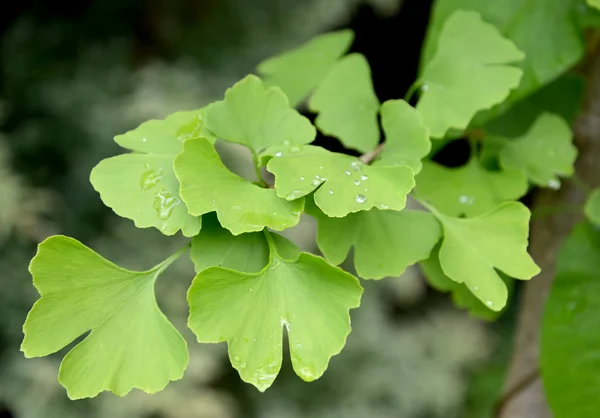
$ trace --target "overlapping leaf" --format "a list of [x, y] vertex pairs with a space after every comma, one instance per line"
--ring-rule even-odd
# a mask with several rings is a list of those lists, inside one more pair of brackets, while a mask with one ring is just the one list
[[253, 184], [231, 172], [224, 166], [212, 144], [203, 138], [186, 141], [182, 152], [175, 159], [174, 166], [176, 175], [181, 185], [180, 196], [186, 204], [191, 215], [198, 216], [215, 211], [221, 225], [235, 235], [247, 232], [259, 231], [267, 227], [277, 230], [282, 230], [293, 226], [298, 223], [304, 204], [303, 199], [287, 201], [278, 197], [275, 190], [262, 188]]
[[411, 167], [415, 173], [419, 173], [422, 166], [421, 160], [431, 151], [431, 144], [427, 128], [424, 124], [420, 114], [411, 106], [403, 100], [388, 100], [381, 106], [381, 122], [386, 138], [384, 151], [380, 155], [379, 159], [377, 160], [379, 164], [390, 166], [395, 165], [405, 165]]
[[500, 157], [501, 165], [508, 169], [523, 169], [530, 180], [535, 184], [547, 187], [557, 188], [561, 185], [558, 176], [571, 176], [574, 172], [574, 163], [577, 156], [577, 150], [572, 143], [572, 133], [568, 124], [559, 116], [553, 114], [545, 113], [540, 115], [528, 132], [518, 138], [508, 139], [504, 141]]
[[293, 370], [305, 381], [315, 380], [323, 374], [331, 357], [340, 352], [350, 331], [349, 310], [359, 306], [362, 290], [357, 278], [329, 264], [323, 259], [303, 252], [293, 259], [285, 258], [270, 240], [270, 260], [268, 265], [258, 273], [244, 273], [220, 267], [213, 267], [198, 273], [188, 293], [190, 308], [189, 327], [195, 332], [199, 342], [227, 342], [230, 360], [244, 381], [251, 383], [261, 391], [266, 390], [274, 381], [281, 367], [283, 328], [287, 330]]
[[41, 296], [30, 312], [24, 326], [24, 338], [21, 348], [27, 357], [45, 356], [58, 351], [91, 330], [89, 335], [66, 355], [61, 365], [59, 379], [72, 399], [92, 397], [106, 389], [122, 397], [135, 387], [150, 393], [162, 390], [170, 380], [181, 379], [188, 362], [188, 355], [185, 341], [156, 305], [153, 282], [172, 261], [173, 257], [147, 271], [137, 272], [123, 269], [111, 263], [76, 240], [62, 236], [53, 236], [41, 243], [30, 267], [35, 285]]
[[422, 93], [417, 107], [430, 131], [431, 136], [435, 138], [443, 138], [449, 129], [464, 130], [478, 111], [489, 108], [507, 98], [510, 91], [519, 85], [522, 71], [514, 66], [508, 65], [523, 59], [523, 55], [512, 42], [502, 36], [495, 27], [483, 21], [478, 13], [459, 10], [449, 16], [440, 31], [436, 52], [432, 59], [427, 61], [419, 81], [422, 86]]
[[163, 120], [151, 120], [142, 124], [136, 129], [115, 137], [115, 143], [134, 152], [109, 158], [102, 161], [92, 170], [90, 180], [95, 190], [99, 192], [103, 202], [120, 216], [133, 220], [138, 228], [156, 227], [165, 235], [174, 235], [180, 228], [185, 236], [195, 236], [201, 228], [201, 219], [188, 214], [187, 209], [179, 197], [179, 184], [173, 170], [173, 159], [181, 150], [184, 141], [201, 136], [213, 140], [212, 135], [205, 129], [203, 120], [204, 110], [174, 113]]
[[525, 174], [520, 170], [489, 171], [482, 167], [477, 158], [472, 157], [466, 165], [456, 168], [448, 168], [433, 162], [424, 162], [422, 171], [416, 178], [417, 187], [416, 192], [419, 197], [429, 202], [445, 214], [453, 216], [465, 215], [469, 217], [484, 213], [494, 208], [503, 202], [518, 199], [526, 193], [528, 185]]
[[296, 106], [300, 102], [326, 77], [337, 61], [349, 48], [354, 38], [354, 33], [347, 29], [318, 36], [299, 47], [268, 59], [259, 64], [257, 69], [265, 78], [265, 84], [280, 87], [287, 96], [292, 106]]
[[598, 226], [600, 226], [600, 188], [599, 188], [592, 191], [586, 202], [584, 211], [588, 219], [593, 223]]
[[[490, 321], [497, 319], [501, 312], [491, 310], [480, 300], [473, 294], [465, 284], [456, 282], [449, 278], [444, 272], [440, 264], [439, 257], [439, 246], [432, 251], [430, 258], [419, 263], [424, 275], [427, 279], [430, 285], [439, 291], [451, 293], [453, 304], [459, 308], [467, 310], [472, 316]], [[513, 289], [514, 281], [501, 273], [499, 275], [507, 287], [509, 294]]]
[[586, 418], [595, 416], [600, 409], [600, 398], [596, 395], [600, 389], [600, 335], [597, 331], [600, 327], [600, 313], [598, 309], [600, 302], [600, 230], [589, 223], [583, 222], [575, 227], [560, 252], [557, 265], [557, 273], [546, 304], [543, 318], [541, 350], [541, 373], [548, 401], [556, 418]]
[[351, 54], [338, 62], [316, 89], [309, 102], [309, 106], [311, 110], [318, 113], [315, 123], [321, 132], [339, 139], [346, 147], [365, 152], [370, 151], [378, 144], [380, 136], [377, 114], [380, 106], [372, 84], [370, 67], [365, 57], [360, 54]]
[[422, 61], [425, 66], [433, 57], [443, 36], [443, 28], [449, 18], [458, 10], [467, 10], [479, 12], [485, 21], [494, 25], [503, 35], [511, 40], [525, 55], [525, 59], [517, 64], [524, 72], [519, 88], [512, 91], [507, 101], [480, 119], [482, 123], [500, 114], [510, 106], [556, 78], [575, 65], [584, 55], [584, 45], [582, 33], [576, 19], [580, 14], [581, 0], [504, 0], [490, 7], [489, 2], [477, 0], [438, 0], [435, 4], [427, 35]]
[[382, 211], [374, 209], [349, 215], [343, 218], [329, 218], [315, 206], [307, 205], [307, 213], [315, 217], [318, 223], [317, 241], [319, 248], [328, 261], [337, 265], [345, 260], [351, 248], [354, 247], [354, 265], [359, 276], [366, 279], [381, 279], [388, 276], [400, 276], [408, 266], [427, 258], [441, 235], [441, 228], [434, 216], [427, 212], [404, 210], [400, 212], [392, 211]]
[[[203, 228], [199, 234], [192, 239], [190, 257], [194, 264], [197, 273], [207, 268], [219, 266], [242, 272], [255, 273], [263, 269], [269, 263], [269, 247], [264, 233], [260, 232], [247, 233], [235, 236], [221, 226], [216, 217], [212, 214], [203, 215]], [[278, 245], [279, 251], [284, 258], [294, 258], [298, 251], [297, 247], [287, 240], [277, 234], [272, 234], [273, 241]]]
[[253, 75], [249, 75], [227, 90], [223, 101], [213, 103], [206, 108], [206, 127], [220, 139], [244, 145], [257, 153], [270, 146], [286, 142], [297, 144], [304, 144], [312, 142], [316, 135], [316, 130], [307, 118], [301, 115], [294, 109], [290, 108], [288, 100], [279, 87], [266, 87], [260, 78]]
[[445, 274], [451, 279], [459, 283], [464, 283], [475, 296], [494, 311], [500, 311], [506, 304], [508, 294], [506, 286], [495, 269], [499, 270], [511, 277], [523, 280], [528, 280], [539, 273], [539, 268], [533, 261], [527, 252], [528, 226], [530, 215], [529, 210], [522, 204], [515, 202], [507, 202], [484, 214], [470, 219], [449, 217], [432, 208], [442, 225], [444, 236], [440, 251], [440, 263]]
[[366, 210], [375, 207], [381, 209], [402, 210], [406, 203], [406, 196], [414, 186], [413, 170], [406, 166], [387, 167], [376, 164], [372, 166], [366, 165], [354, 157], [328, 151], [323, 148], [309, 145], [302, 147], [274, 147], [266, 153], [273, 156], [267, 164], [267, 169], [275, 175], [275, 186], [278, 195], [290, 201], [306, 195], [318, 188], [314, 195], [315, 203], [330, 217], [342, 217], [350, 213]]

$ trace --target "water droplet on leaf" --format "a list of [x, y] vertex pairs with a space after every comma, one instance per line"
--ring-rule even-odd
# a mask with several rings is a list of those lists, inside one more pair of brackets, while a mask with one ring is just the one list
[[360, 194], [358, 194], [355, 199], [357, 203], [361, 204], [365, 203], [367, 199], [364, 195]]

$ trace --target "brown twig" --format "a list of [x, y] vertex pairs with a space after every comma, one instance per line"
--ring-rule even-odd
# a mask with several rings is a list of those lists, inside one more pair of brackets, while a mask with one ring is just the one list
[[368, 164], [369, 164], [377, 158], [385, 148], [385, 143], [380, 143], [377, 147], [370, 151], [360, 156], [359, 158], [363, 163]]

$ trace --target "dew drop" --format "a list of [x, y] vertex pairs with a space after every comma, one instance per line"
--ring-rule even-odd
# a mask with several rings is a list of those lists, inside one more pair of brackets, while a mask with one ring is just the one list
[[304, 177], [300, 177], [300, 181], [304, 181], [306, 179]]
[[478, 291], [479, 289], [479, 287], [478, 286], [474, 286], [473, 289], [474, 291]]
[[317, 173], [317, 175], [315, 175], [315, 179], [320, 179], [320, 177]]
[[253, 289], [251, 288], [249, 288], [249, 292], [253, 292]]
[[286, 146], [287, 146], [291, 145], [291, 141], [290, 140], [286, 140], [282, 143]]
[[362, 175], [361, 178], [361, 180], [365, 181], [369, 179], [370, 178], [366, 175]]
[[181, 203], [179, 198], [168, 191], [164, 189], [155, 195], [153, 207], [156, 212], [159, 219], [165, 221], [169, 218], [172, 212], [177, 205]]
[[332, 195], [335, 193], [331, 190], [329, 190], [329, 194]]
[[314, 179], [312, 182], [312, 183], [314, 186], [318, 186], [321, 183], [320, 180]]
[[145, 137], [140, 140], [144, 143], [148, 142], [147, 141], [147, 137], [146, 139]]
[[300, 147], [299, 147], [295, 145], [291, 147], [290, 151], [294, 153], [296, 153], [300, 151]]
[[282, 152], [277, 152], [273, 155], [276, 157], [278, 157], [282, 156]]
[[141, 189], [145, 191], [150, 189], [156, 186], [160, 181], [163, 177], [162, 173], [162, 169], [155, 170], [151, 169], [149, 163], [144, 166], [148, 169], [142, 175], [141, 179], [140, 184]]
[[358, 180], [356, 180], [352, 182], [357, 186], [360, 185], [361, 182]]
[[351, 175], [350, 171], [345, 171], [345, 173], [348, 177], [349, 176]]
[[423, 92], [427, 92], [429, 87], [428, 88], [428, 84], [427, 86], [426, 84], [422, 86], [421, 89]]
[[360, 171], [361, 169], [361, 163], [358, 161], [353, 161], [351, 164], [351, 168], [355, 171]]
[[386, 210], [388, 209], [388, 206], [384, 204], [380, 204], [378, 207], [379, 209]]
[[471, 196], [461, 195], [458, 200], [459, 200], [459, 203], [463, 204], [472, 205], [475, 199]]
[[235, 208], [233, 209], [240, 211], [243, 209], [241, 206], [237, 205], [232, 207]]
[[358, 194], [355, 199], [357, 203], [361, 204], [365, 203], [367, 199], [364, 195], [360, 194]]
[[487, 300], [486, 305], [489, 307], [493, 306], [493, 302], [492, 301], [488, 301]]
[[559, 181], [555, 179], [552, 179], [548, 181], [548, 187], [554, 190], [556, 190], [560, 189], [561, 185], [560, 181]]

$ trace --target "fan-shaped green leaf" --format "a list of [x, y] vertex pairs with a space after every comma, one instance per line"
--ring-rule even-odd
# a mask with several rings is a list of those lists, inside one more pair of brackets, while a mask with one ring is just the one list
[[556, 418], [587, 418], [596, 416], [600, 408], [600, 399], [597, 395], [600, 389], [600, 315], [598, 308], [600, 301], [600, 230], [586, 221], [575, 227], [560, 251], [557, 264], [557, 273], [545, 306], [542, 327], [541, 350], [541, 373], [548, 401]]
[[266, 87], [260, 78], [253, 75], [249, 75], [227, 90], [223, 101], [213, 103], [207, 107], [206, 125], [208, 129], [221, 139], [244, 145], [257, 153], [270, 146], [286, 142], [297, 144], [304, 144], [312, 142], [316, 135], [316, 130], [309, 120], [290, 107], [287, 98], [279, 87]]
[[203, 117], [204, 109], [192, 111], [175, 113], [162, 120], [151, 120], [142, 124], [136, 129], [115, 137], [116, 143], [134, 152], [109, 158], [102, 161], [92, 170], [90, 180], [95, 190], [99, 192], [103, 202], [120, 216], [133, 220], [136, 226], [140, 228], [155, 227], [167, 235], [174, 235], [180, 228], [185, 236], [195, 236], [201, 228], [201, 219], [188, 214], [187, 209], [179, 197], [179, 184], [173, 170], [173, 159], [181, 150], [184, 141], [201, 136], [213, 141], [214, 137], [204, 127]]
[[596, 188], [598, 189], [593, 190], [586, 202], [584, 211], [588, 219], [596, 225], [600, 227], [600, 188]]
[[[486, 320], [493, 321], [499, 317], [500, 312], [494, 311], [489, 308], [471, 292], [465, 284], [455, 282], [446, 275], [442, 269], [439, 259], [439, 245], [432, 252], [430, 257], [426, 260], [420, 262], [420, 266], [423, 273], [430, 285], [438, 291], [451, 293], [453, 302], [456, 307], [467, 310], [472, 316]], [[510, 294], [514, 285], [514, 281], [503, 274], [499, 273], [500, 278], [503, 280]]]
[[528, 226], [530, 215], [529, 210], [523, 205], [517, 202], [508, 202], [485, 214], [474, 218], [452, 218], [432, 209], [442, 224], [444, 236], [440, 251], [440, 263], [447, 276], [458, 283], [464, 283], [474, 295], [491, 309], [497, 311], [501, 310], [506, 304], [508, 294], [506, 286], [495, 269], [517, 279], [528, 280], [539, 273], [539, 268], [533, 261], [527, 252]]
[[[227, 230], [222, 228], [215, 215], [208, 214], [203, 216], [203, 228], [198, 236], [192, 238], [190, 256], [195, 266], [195, 271], [199, 272], [207, 268], [217, 266], [229, 268], [238, 271], [250, 273], [256, 273], [263, 269], [269, 262], [269, 247], [263, 232], [254, 232], [234, 236]], [[273, 234], [272, 238], [279, 247], [279, 252], [283, 254], [284, 258], [294, 258], [299, 251], [297, 247], [289, 241], [277, 234]]]
[[456, 168], [448, 168], [433, 162], [424, 162], [422, 171], [416, 178], [417, 187], [416, 192], [419, 197], [429, 202], [444, 213], [453, 216], [465, 215], [469, 217], [484, 213], [494, 208], [503, 202], [518, 199], [526, 193], [528, 185], [525, 174], [520, 170], [489, 171], [482, 167], [476, 158], [472, 158], [466, 165]]
[[327, 135], [338, 138], [346, 147], [365, 152], [370, 151], [378, 144], [380, 136], [378, 121], [378, 113], [380, 104], [374, 91], [369, 64], [363, 55], [354, 53], [349, 55], [338, 62], [316, 89], [309, 102], [309, 108], [313, 111], [319, 113], [315, 122], [320, 131]]
[[553, 188], [557, 188], [561, 185], [558, 176], [571, 176], [574, 172], [574, 163], [577, 156], [577, 150], [572, 143], [572, 133], [570, 127], [560, 116], [544, 113], [538, 117], [529, 131], [519, 138], [505, 139], [500, 156], [500, 161], [502, 166], [508, 169], [523, 169], [531, 181], [538, 185]]
[[262, 271], [253, 274], [239, 272], [219, 267], [210, 268], [199, 273], [194, 280], [188, 294], [190, 309], [189, 327], [195, 332], [199, 342], [227, 342], [231, 363], [238, 371], [243, 380], [254, 385], [261, 391], [266, 390], [275, 379], [281, 367], [283, 328], [287, 330], [293, 370], [305, 381], [313, 381], [323, 374], [331, 357], [340, 352], [350, 331], [349, 309], [359, 307], [362, 290], [358, 280], [351, 275], [329, 264], [323, 259], [303, 252], [295, 259], [284, 258], [270, 240], [270, 262]]
[[235, 235], [247, 232], [261, 231], [265, 226], [279, 231], [297, 225], [305, 202], [301, 199], [290, 202], [278, 197], [276, 191], [272, 189], [265, 189], [253, 184], [231, 172], [224, 166], [213, 146], [207, 140], [200, 138], [187, 141], [184, 145], [183, 151], [175, 159], [174, 166], [176, 175], [181, 185], [181, 196], [188, 208], [190, 214], [198, 216], [215, 211], [221, 225]]
[[349, 48], [354, 38], [354, 33], [350, 30], [347, 29], [333, 32], [318, 36], [296, 48], [266, 60], [258, 65], [257, 70], [264, 76], [266, 84], [280, 87], [288, 97], [292, 106], [296, 106], [300, 102], [326, 77], [336, 62]]
[[386, 139], [385, 144], [385, 148], [377, 161], [381, 164], [389, 166], [396, 165], [405, 165], [411, 167], [415, 173], [419, 173], [422, 166], [421, 160], [431, 151], [431, 142], [429, 138], [428, 129], [424, 124], [420, 115], [413, 107], [403, 100], [388, 100], [381, 106], [381, 120]]
[[489, 108], [507, 98], [510, 91], [519, 85], [522, 73], [518, 68], [508, 65], [523, 59], [524, 55], [518, 50], [512, 42], [502, 36], [495, 27], [483, 21], [478, 13], [460, 10], [453, 13], [444, 24], [440, 31], [436, 54], [426, 63], [419, 81], [422, 86], [422, 93], [417, 107], [430, 131], [431, 137], [442, 138], [449, 129], [464, 130], [478, 111]]
[[378, 165], [370, 166], [364, 164], [354, 157], [328, 151], [320, 147], [307, 145], [303, 147], [275, 147], [268, 150], [266, 154], [275, 156], [267, 163], [267, 169], [275, 175], [275, 187], [279, 196], [289, 200], [293, 200], [306, 195], [318, 188], [314, 195], [315, 202], [328, 216], [343, 217], [349, 213], [361, 211], [376, 207], [381, 209], [400, 210], [404, 208], [406, 203], [406, 196], [414, 186], [413, 170], [405, 166], [383, 167]]
[[441, 228], [434, 216], [427, 212], [404, 210], [400, 212], [372, 210], [349, 215], [343, 218], [330, 218], [313, 205], [307, 205], [307, 213], [315, 217], [318, 223], [317, 242], [320, 249], [330, 263], [338, 265], [345, 260], [351, 248], [354, 247], [354, 266], [359, 276], [368, 279], [381, 279], [388, 276], [399, 276], [411, 265], [428, 257], [432, 249], [441, 236]]
[[62, 236], [53, 236], [41, 243], [30, 267], [35, 285], [41, 296], [30, 312], [24, 326], [24, 338], [21, 348], [27, 357], [45, 356], [60, 350], [87, 332], [92, 332], [65, 356], [60, 369], [59, 380], [67, 390], [70, 398], [75, 399], [95, 396], [106, 389], [122, 397], [135, 387], [149, 393], [161, 391], [169, 381], [181, 379], [188, 362], [188, 354], [185, 341], [157, 306], [154, 291], [154, 281], [179, 254], [175, 255], [148, 271], [138, 272], [123, 269], [111, 263], [76, 240]]

